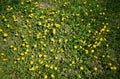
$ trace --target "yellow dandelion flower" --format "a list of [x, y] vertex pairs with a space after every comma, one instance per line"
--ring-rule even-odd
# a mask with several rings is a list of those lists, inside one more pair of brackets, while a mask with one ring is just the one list
[[4, 38], [8, 37], [8, 35], [9, 34], [5, 33], [3, 35]]
[[47, 79], [49, 77], [46, 75], [44, 75], [44, 79]]
[[3, 32], [2, 28], [1, 30], [0, 28], [0, 32]]
[[37, 46], [35, 43], [33, 47], [36, 48]]
[[75, 61], [72, 61], [72, 64], [75, 64]]
[[15, 51], [18, 49], [15, 47], [12, 49]]
[[93, 53], [96, 51], [93, 49], [90, 51]]
[[114, 68], [112, 69], [117, 70], [117, 67], [115, 66], [112, 67]]
[[60, 24], [55, 23], [55, 27], [60, 27]]
[[97, 67], [94, 67], [93, 70], [96, 71], [98, 70]]
[[14, 35], [17, 37], [20, 35], [17, 33]]
[[45, 64], [45, 67], [48, 68], [50, 66], [47, 64]]
[[94, 57], [95, 59], [99, 59], [98, 58], [95, 54]]
[[83, 3], [85, 6], [87, 2], [85, 1]]
[[65, 39], [65, 43], [67, 43], [68, 39]]
[[74, 48], [75, 49], [79, 48], [75, 45]]
[[41, 26], [42, 24], [41, 20], [40, 22], [39, 20], [38, 25]]
[[88, 54], [89, 53], [88, 50], [85, 50], [85, 54]]
[[31, 55], [31, 58], [34, 58], [34, 55]]
[[33, 64], [35, 63], [32, 61], [30, 61], [31, 66]]
[[42, 54], [39, 54], [40, 59], [42, 56]]
[[25, 60], [25, 58], [23, 57], [21, 57], [21, 60]]
[[35, 69], [36, 68], [33, 67], [29, 68], [29, 71], [34, 71]]
[[53, 69], [53, 65], [52, 66], [51, 64], [50, 69]]
[[62, 41], [61, 37], [59, 40], [59, 43], [63, 42]]
[[72, 66], [71, 62], [69, 65], [70, 66]]
[[52, 32], [55, 36], [56, 33], [56, 29], [53, 29]]
[[59, 68], [55, 67], [54, 66], [54, 70], [57, 70]]
[[82, 66], [80, 66], [80, 70], [84, 70], [84, 67]]
[[22, 56], [25, 54], [23, 52], [19, 54]]
[[18, 62], [16, 61], [12, 62], [15, 64]]
[[59, 57], [55, 56], [55, 59], [58, 60], [58, 58]]
[[4, 38], [3, 41], [6, 42], [8, 40]]
[[50, 78], [55, 78], [54, 74], [49, 75], [52, 77]]
[[20, 58], [15, 59], [18, 61], [20, 61]]

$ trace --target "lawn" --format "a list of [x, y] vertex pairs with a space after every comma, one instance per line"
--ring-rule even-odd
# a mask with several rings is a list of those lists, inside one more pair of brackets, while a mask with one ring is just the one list
[[120, 79], [119, 73], [120, 71], [120, 48], [119, 44], [120, 38], [119, 33], [120, 35], [120, 21], [119, 17], [120, 11], [118, 7], [120, 3], [116, 0], [58, 0], [13, 0], [3, 1], [1, 0], [0, 3], [0, 59], [0, 79]]

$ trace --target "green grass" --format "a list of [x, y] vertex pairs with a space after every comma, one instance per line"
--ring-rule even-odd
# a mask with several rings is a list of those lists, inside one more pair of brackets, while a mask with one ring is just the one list
[[[19, 1], [9, 0], [6, 2], [2, 0], [0, 5], [2, 5], [1, 9], [0, 18], [0, 79], [53, 79], [51, 78], [58, 79], [120, 79], [119, 73], [120, 69], [119, 68], [120, 57], [119, 52], [120, 47], [119, 46], [120, 42], [119, 41], [120, 36], [119, 35], [120, 30], [119, 19], [119, 11], [115, 10], [119, 3], [117, 1], [114, 7], [115, 2], [111, 0], [112, 1], [90, 0], [60, 0], [23, 0]], [[111, 3], [113, 6], [109, 7]]]

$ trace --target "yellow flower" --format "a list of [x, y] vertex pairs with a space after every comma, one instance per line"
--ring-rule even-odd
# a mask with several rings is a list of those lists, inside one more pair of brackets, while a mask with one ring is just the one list
[[68, 64], [71, 66], [72, 66], [72, 64]]
[[0, 32], [3, 32], [2, 28], [1, 30], [0, 28]]
[[107, 29], [106, 31], [109, 32], [111, 31]]
[[53, 42], [55, 42], [55, 39], [53, 38], [49, 39]]
[[8, 37], [8, 35], [9, 34], [5, 33], [3, 35], [4, 38]]
[[65, 43], [67, 43], [68, 39], [65, 39]]
[[58, 60], [58, 58], [59, 57], [55, 56], [55, 59]]
[[96, 48], [96, 45], [93, 45], [93, 48]]
[[28, 69], [30, 70], [28, 71], [34, 71], [36, 69], [33, 67]]
[[34, 58], [34, 55], [31, 55], [31, 58]]
[[44, 64], [42, 63], [44, 62], [39, 60], [39, 64]]
[[72, 61], [72, 64], [75, 64], [75, 61]]
[[99, 59], [98, 58], [95, 54], [94, 57], [95, 59]]
[[23, 57], [21, 57], [21, 60], [25, 60], [25, 58]]
[[10, 24], [7, 24], [7, 28], [10, 28]]
[[23, 52], [19, 54], [22, 56], [25, 54]]
[[17, 37], [20, 35], [17, 33], [14, 35]]
[[82, 66], [81, 65], [80, 70], [84, 70], [84, 67]]
[[18, 62], [16, 61], [12, 62], [15, 64]]
[[13, 48], [13, 45], [10, 45], [10, 48]]
[[45, 67], [48, 68], [50, 66], [47, 64], [45, 64]]
[[20, 61], [20, 58], [15, 59], [18, 61]]
[[55, 78], [54, 74], [51, 74], [51, 78]]
[[91, 51], [93, 54], [95, 52], [93, 48]]
[[36, 48], [37, 46], [35, 43], [33, 47]]
[[25, 43], [23, 43], [22, 45], [24, 48], [25, 44]]
[[83, 3], [85, 6], [87, 2], [85, 1]]
[[94, 67], [93, 70], [96, 71], [97, 71], [97, 67]]
[[38, 25], [41, 26], [42, 24], [41, 20], [40, 22], [39, 20]]
[[57, 70], [57, 67], [54, 67], [54, 70]]
[[112, 66], [112, 63], [108, 63], [109, 66]]
[[53, 29], [52, 32], [55, 36], [56, 33], [56, 29]]
[[30, 61], [31, 66], [33, 64], [35, 63], [32, 61]]
[[8, 40], [4, 38], [3, 41], [6, 42]]
[[63, 42], [62, 41], [61, 37], [59, 40], [59, 43]]
[[46, 75], [44, 75], [44, 79], [47, 79], [49, 77]]
[[0, 54], [3, 56], [6, 54], [2, 53]]
[[85, 50], [85, 54], [88, 54], [88, 50]]
[[60, 27], [60, 24], [55, 23], [55, 27]]
[[12, 49], [15, 51], [18, 49], [15, 47]]
[[42, 54], [39, 54], [40, 59], [42, 56]]
[[52, 66], [51, 64], [50, 69], [53, 69], [53, 65]]
[[77, 49], [78, 48], [75, 44], [74, 48]]

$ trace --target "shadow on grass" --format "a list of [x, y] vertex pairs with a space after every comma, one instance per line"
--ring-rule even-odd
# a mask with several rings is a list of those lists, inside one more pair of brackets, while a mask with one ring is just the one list
[[0, 0], [0, 13], [1, 15], [2, 11], [6, 11], [5, 10], [8, 5], [15, 6], [19, 4], [21, 0]]
[[[119, 66], [120, 68], [120, 22], [119, 24], [120, 20], [120, 0], [106, 0], [106, 6], [105, 4], [107, 11], [107, 13], [106, 11], [108, 18], [109, 16], [109, 22], [110, 32], [108, 36], [108, 40], [110, 44], [109, 45], [110, 49], [114, 50], [114, 53], [117, 61], [117, 65], [118, 67], [116, 72], [109, 72], [108, 74], [108, 72], [105, 74], [103, 75], [107, 78], [105, 79], [108, 79], [107, 77], [111, 77], [109, 79], [116, 79], [120, 79], [120, 75], [119, 74], [120, 70]], [[111, 75], [112, 74], [114, 75]]]

